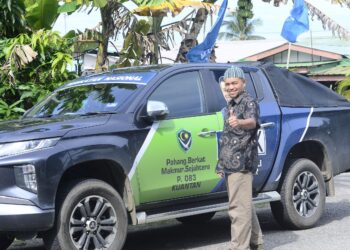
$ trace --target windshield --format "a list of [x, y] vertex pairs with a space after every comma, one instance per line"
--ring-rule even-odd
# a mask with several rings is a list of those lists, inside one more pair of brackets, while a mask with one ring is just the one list
[[67, 115], [80, 115], [100, 113], [106, 113], [117, 112], [119, 107], [124, 101], [135, 93], [139, 89], [143, 87], [142, 85], [132, 84], [108, 83], [99, 83], [101, 84], [75, 86], [57, 91], [50, 95], [40, 103], [33, 107], [25, 116], [25, 118], [32, 117], [47, 117]]

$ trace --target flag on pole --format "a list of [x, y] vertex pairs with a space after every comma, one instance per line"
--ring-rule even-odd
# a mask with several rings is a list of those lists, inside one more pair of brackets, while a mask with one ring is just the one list
[[223, 1], [219, 10], [218, 15], [218, 16], [215, 23], [210, 31], [207, 35], [203, 42], [199, 44], [191, 49], [189, 51], [186, 56], [188, 61], [191, 62], [208, 62], [210, 57], [211, 52], [213, 48], [219, 32], [225, 13], [226, 7], [227, 9], [227, 4], [228, 0], [223, 0]]
[[281, 36], [285, 38], [288, 42], [295, 43], [297, 38], [300, 34], [309, 30], [309, 25], [308, 10], [304, 2], [304, 0], [294, 0], [293, 10], [292, 8], [291, 14], [285, 21], [282, 29]]

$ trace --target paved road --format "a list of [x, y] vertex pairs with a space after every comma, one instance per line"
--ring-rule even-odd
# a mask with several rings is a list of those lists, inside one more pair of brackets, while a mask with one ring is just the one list
[[[269, 207], [257, 208], [258, 215], [264, 235], [265, 244], [263, 249], [288, 250], [337, 250], [350, 249], [350, 172], [336, 177], [336, 196], [327, 198], [325, 213], [316, 227], [308, 230], [292, 231], [283, 230], [275, 221], [272, 216]], [[129, 228], [129, 234], [124, 249], [126, 250], [141, 249], [157, 250], [166, 249], [180, 250], [178, 249], [225, 250], [229, 249], [230, 230], [229, 232], [230, 222], [228, 217], [225, 212], [220, 212], [209, 222], [201, 225], [185, 226], [175, 220], [166, 221], [164, 222], [138, 226]], [[44, 250], [41, 240], [32, 240], [10, 248], [12, 250], [17, 250], [21, 249], [30, 250]]]

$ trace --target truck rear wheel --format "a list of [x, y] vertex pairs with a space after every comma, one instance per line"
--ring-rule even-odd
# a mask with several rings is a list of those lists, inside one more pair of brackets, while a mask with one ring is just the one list
[[6, 234], [4, 233], [0, 233], [0, 249], [7, 249], [12, 243], [14, 239], [14, 237]]
[[283, 227], [294, 229], [304, 229], [313, 227], [321, 217], [325, 206], [325, 187], [322, 175], [317, 165], [308, 159], [300, 158], [301, 159], [296, 159], [289, 162], [288, 170], [280, 190], [281, 201], [275, 202], [271, 202], [271, 209], [274, 216], [278, 223]]
[[66, 192], [63, 192], [64, 196], [56, 221], [56, 226], [44, 239], [47, 248], [52, 250], [75, 249], [109, 249], [113, 250], [122, 248], [126, 237], [127, 229], [127, 216], [124, 203], [117, 191], [105, 182], [93, 179], [89, 179], [78, 182], [70, 186]]

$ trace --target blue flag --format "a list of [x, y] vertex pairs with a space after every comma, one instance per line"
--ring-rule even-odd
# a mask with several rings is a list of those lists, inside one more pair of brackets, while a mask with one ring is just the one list
[[215, 23], [210, 31], [202, 43], [190, 49], [186, 56], [188, 61], [191, 62], [208, 62], [210, 57], [211, 52], [213, 48], [220, 29], [225, 13], [226, 7], [227, 9], [227, 4], [228, 0], [223, 0], [222, 4], [218, 13], [218, 17]]
[[309, 25], [308, 10], [304, 2], [304, 0], [294, 0], [294, 4], [293, 8], [291, 12], [291, 16], [288, 17], [284, 23], [281, 34], [282, 38], [283, 37], [287, 40], [292, 43], [296, 42], [297, 37], [302, 33], [308, 31], [309, 29]]

